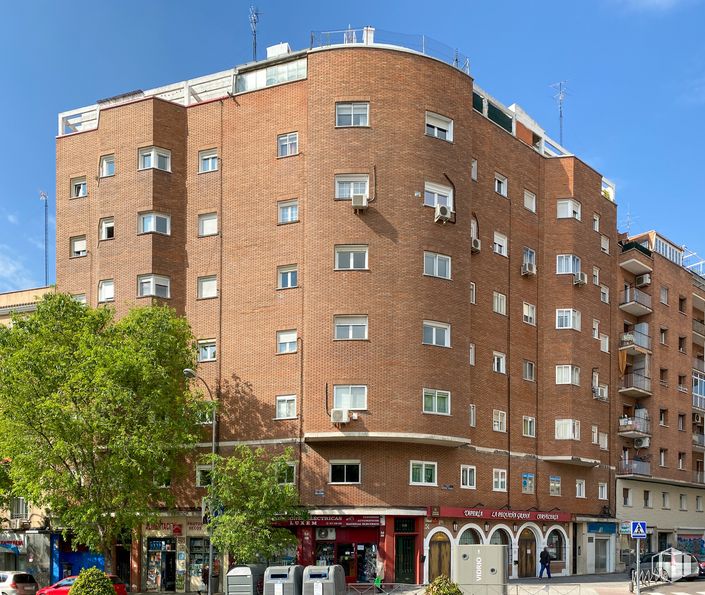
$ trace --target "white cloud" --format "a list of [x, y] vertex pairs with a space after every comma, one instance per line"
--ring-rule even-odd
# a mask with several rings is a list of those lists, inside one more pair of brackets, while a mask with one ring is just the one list
[[619, 5], [631, 10], [636, 11], [666, 12], [684, 4], [690, 3], [690, 0], [611, 0], [611, 3]]
[[32, 274], [26, 267], [19, 257], [15, 256], [12, 249], [5, 245], [0, 244], [0, 292], [11, 291], [35, 287], [38, 285]]
[[684, 90], [677, 95], [681, 103], [689, 106], [705, 104], [705, 75], [698, 77], [696, 77], [688, 81]]
[[17, 225], [19, 221], [17, 216], [14, 214], [8, 214], [7, 217], [8, 222], [14, 225]]

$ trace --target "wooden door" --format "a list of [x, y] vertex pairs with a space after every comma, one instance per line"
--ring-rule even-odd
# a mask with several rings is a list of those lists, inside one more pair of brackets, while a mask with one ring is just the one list
[[407, 535], [400, 535], [396, 537], [395, 562], [395, 583], [415, 584], [414, 560], [415, 536]]
[[518, 542], [519, 576], [520, 578], [536, 576], [536, 543], [534, 535], [532, 531], [528, 529], [524, 529], [521, 534]]
[[429, 552], [429, 582], [441, 575], [446, 575], [449, 579], [451, 576], [451, 562], [450, 558], [451, 550], [451, 545], [447, 536], [443, 533], [437, 533], [431, 538]]

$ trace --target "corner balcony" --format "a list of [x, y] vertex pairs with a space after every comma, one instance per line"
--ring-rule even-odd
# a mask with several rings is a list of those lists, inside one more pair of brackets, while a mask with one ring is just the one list
[[652, 313], [652, 307], [651, 296], [636, 288], [630, 288], [621, 292], [620, 293], [620, 297], [619, 308], [623, 311], [637, 317], [643, 316]]
[[618, 475], [632, 475], [651, 476], [650, 463], [646, 461], [630, 460], [625, 461], [623, 460], [619, 462], [618, 471]]
[[650, 420], [642, 417], [623, 417], [618, 420], [619, 423], [618, 434], [623, 437], [632, 438], [636, 438], [647, 437], [651, 435], [651, 427]]
[[693, 450], [699, 452], [705, 452], [705, 434], [693, 433], [692, 436]]
[[628, 355], [634, 355], [651, 354], [651, 337], [648, 335], [639, 331], [633, 330], [623, 333], [620, 337], [620, 350], [626, 351]]
[[622, 247], [620, 258], [620, 267], [629, 272], [635, 275], [641, 275], [653, 272], [653, 259], [651, 251], [637, 242], [626, 242]]
[[622, 395], [638, 398], [648, 397], [652, 395], [652, 390], [651, 379], [640, 374], [636, 373], [630, 373], [623, 377], [619, 392]]

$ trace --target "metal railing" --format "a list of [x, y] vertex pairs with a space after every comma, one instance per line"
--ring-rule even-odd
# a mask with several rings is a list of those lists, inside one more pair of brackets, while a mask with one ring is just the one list
[[648, 335], [639, 331], [632, 330], [622, 334], [620, 338], [620, 347], [638, 346], [651, 351], [651, 337]]
[[699, 334], [700, 335], [705, 336], [705, 324], [702, 322], [694, 319], [692, 322], [692, 328], [694, 332]]
[[702, 396], [697, 394], [693, 394], [692, 396], [693, 402], [692, 401], [693, 407], [694, 407], [705, 411], [705, 397]]
[[650, 420], [640, 417], [624, 417], [619, 419], [619, 433], [628, 432], [637, 432], [645, 434], [651, 434], [651, 425]]
[[705, 471], [693, 471], [693, 482], [698, 483], [705, 484]]
[[652, 392], [651, 379], [640, 374], [636, 373], [625, 374], [622, 382], [621, 389], [626, 389], [633, 388], [642, 390], [646, 392]]
[[620, 305], [631, 303], [637, 303], [650, 309], [652, 305], [651, 296], [636, 288], [632, 287], [631, 288], [624, 290], [620, 294]]
[[693, 445], [699, 446], [701, 447], [705, 447], [705, 434], [692, 433], [692, 439]]
[[619, 461], [618, 472], [621, 474], [639, 475], [650, 476], [651, 474], [650, 467], [650, 463], [646, 461], [632, 460], [623, 460]]

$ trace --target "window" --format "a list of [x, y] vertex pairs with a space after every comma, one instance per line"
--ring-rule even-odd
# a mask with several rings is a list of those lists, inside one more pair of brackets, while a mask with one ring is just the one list
[[278, 203], [278, 224], [287, 224], [296, 222], [299, 220], [298, 215], [298, 200], [294, 199], [286, 201], [282, 201]]
[[493, 418], [492, 427], [493, 431], [498, 432], [506, 432], [506, 412], [504, 411], [494, 409], [493, 412]]
[[596, 214], [593, 214], [593, 230], [597, 232], [601, 231], [600, 230], [600, 215]]
[[205, 173], [219, 170], [218, 169], [218, 156], [217, 149], [213, 148], [208, 150], [200, 151], [198, 155], [199, 157], [199, 173]]
[[523, 304], [523, 322], [530, 325], [536, 325], [536, 306], [525, 302]]
[[652, 502], [651, 491], [649, 490], [644, 490], [643, 493], [643, 504], [644, 508], [651, 508], [652, 506]]
[[686, 456], [685, 452], [679, 452], [678, 455], [678, 469], [683, 471], [686, 467]]
[[585, 485], [585, 480], [583, 479], [576, 479], [576, 498], [586, 498]]
[[86, 304], [87, 302], [87, 298], [86, 294], [73, 294], [72, 297], [75, 301], [82, 304]]
[[668, 329], [664, 328], [660, 328], [660, 342], [663, 346], [667, 344], [668, 333]]
[[581, 330], [581, 315], [580, 311], [572, 309], [556, 309], [556, 329], [571, 329], [579, 331]]
[[298, 272], [297, 265], [288, 265], [286, 266], [282, 266], [277, 268], [278, 289], [283, 289], [296, 288], [298, 285]]
[[685, 415], [683, 414], [679, 414], [678, 417], [678, 430], [681, 431], [685, 431]]
[[426, 181], [424, 189], [424, 206], [436, 207], [438, 205], [446, 206], [453, 211], [453, 192], [451, 188], [436, 184], [435, 184]]
[[29, 514], [27, 502], [24, 498], [20, 497], [12, 497], [10, 503], [10, 518], [13, 519], [27, 520], [29, 518]]
[[476, 362], [476, 348], [474, 343], [469, 344], [469, 365], [474, 366]]
[[471, 164], [471, 178], [473, 181], [477, 181], [478, 177], [478, 163], [476, 159], [472, 159]]
[[591, 430], [591, 440], [592, 444], [598, 444], [599, 436], [599, 427], [596, 425], [592, 425]]
[[70, 184], [71, 190], [70, 194], [71, 198], [78, 198], [87, 196], [87, 187], [86, 176], [78, 178], [71, 179]]
[[600, 432], [598, 440], [599, 440], [599, 446], [600, 450], [606, 451], [609, 449], [608, 442], [608, 433], [604, 432]]
[[142, 275], [137, 277], [138, 293], [138, 297], [151, 297], [170, 298], [170, 280], [168, 277], [151, 274], [149, 275]]
[[215, 298], [218, 296], [217, 277], [216, 275], [210, 276], [199, 277], [197, 281], [197, 297], [200, 299]]
[[522, 473], [522, 493], [527, 494], [535, 494], [535, 475], [532, 473]]
[[605, 334], [600, 334], [599, 338], [600, 344], [600, 349], [602, 352], [609, 353], [609, 336]]
[[679, 305], [679, 312], [685, 314], [686, 312], [686, 297], [683, 296], [679, 296], [679, 301], [678, 299]]
[[527, 360], [523, 360], [523, 372], [522, 379], [529, 381], [535, 381], [535, 372], [536, 366], [534, 362]]
[[599, 285], [600, 283], [599, 278], [600, 280], [600, 269], [597, 267], [593, 267], [593, 274], [592, 276], [594, 285]]
[[423, 391], [423, 413], [429, 413], [446, 415], [450, 415], [450, 392], [436, 389], [425, 389]]
[[476, 467], [469, 465], [461, 465], [460, 474], [460, 487], [463, 489], [476, 489]]
[[98, 290], [98, 301], [103, 302], [114, 301], [114, 283], [113, 279], [108, 279], [99, 281]]
[[447, 279], [451, 279], [451, 257], [431, 252], [424, 252], [424, 275], [432, 276]]
[[549, 476], [549, 496], [561, 496], [561, 476]]
[[70, 238], [70, 256], [73, 258], [78, 257], [82, 257], [87, 255], [87, 243], [86, 236], [84, 235]]
[[564, 218], [573, 218], [579, 221], [581, 220], [581, 204], [572, 199], [557, 200], [557, 218], [561, 219]]
[[410, 485], [425, 485], [436, 486], [436, 479], [437, 465], [435, 462], [415, 461], [410, 461]]
[[476, 301], [476, 285], [473, 281], [470, 284], [470, 303], [475, 305]]
[[493, 491], [507, 492], [507, 473], [505, 469], [493, 469]]
[[660, 302], [663, 304], [668, 305], [669, 297], [669, 288], [667, 287], [662, 286], [660, 289]]
[[601, 285], [600, 288], [600, 296], [601, 302], [606, 303], [608, 304], [610, 300], [609, 299], [609, 289], [606, 285]]
[[360, 316], [334, 316], [334, 336], [335, 340], [366, 340], [368, 337], [368, 318], [365, 314]]
[[536, 211], [536, 195], [528, 190], [524, 190], [524, 207], [528, 210], [535, 213]]
[[360, 484], [360, 468], [361, 466], [359, 461], [330, 461], [330, 483], [335, 484]]
[[666, 466], [667, 449], [660, 448], [659, 451], [659, 466], [664, 467]]
[[600, 321], [596, 319], [593, 319], [592, 330], [592, 338], [595, 339], [599, 340], [600, 334], [599, 330], [600, 326]]
[[217, 213], [206, 213], [198, 215], [198, 235], [201, 237], [215, 235], [218, 233], [218, 220]]
[[684, 375], [679, 375], [678, 378], [678, 385], [677, 387], [679, 391], [688, 393], [688, 390], [686, 386], [686, 376]]
[[663, 368], [659, 368], [659, 380], [661, 385], [667, 387], [668, 385], [668, 369]]
[[336, 104], [336, 127], [367, 127], [369, 124], [369, 103], [365, 102], [347, 102]]
[[670, 509], [670, 493], [668, 492], [662, 492], [662, 508], [665, 509]]
[[295, 483], [295, 463], [286, 463], [286, 466], [282, 470], [278, 480], [279, 485], [290, 485]]
[[215, 339], [206, 339], [204, 340], [198, 340], [198, 361], [201, 362], [216, 361], [216, 343]]
[[115, 175], [115, 159], [114, 155], [105, 155], [100, 158], [99, 173], [99, 177], [110, 177]]
[[526, 265], [529, 264], [536, 265], [536, 254], [534, 250], [528, 247], [524, 247], [523, 252], [522, 264]]
[[335, 408], [339, 408], [351, 410], [367, 410], [367, 385], [334, 385], [333, 403]]
[[212, 470], [210, 465], [196, 465], [196, 487], [202, 488], [210, 486], [211, 481], [211, 472]]
[[605, 482], [598, 482], [598, 500], [607, 500], [608, 498], [608, 484]]
[[605, 235], [601, 235], [601, 239], [600, 243], [601, 247], [601, 251], [606, 254], [610, 254], [610, 246], [609, 237]]
[[470, 233], [471, 239], [478, 239], [479, 237], [479, 226], [477, 218], [473, 215], [471, 218], [470, 223]]
[[426, 135], [451, 142], [453, 139], [453, 120], [435, 113], [430, 112], [426, 112], [425, 120], [426, 128]]
[[450, 333], [451, 329], [450, 325], [445, 323], [430, 321], [423, 321], [423, 335], [422, 344], [446, 347], [450, 347], [451, 345]]
[[139, 150], [139, 162], [138, 169], [142, 170], [149, 169], [158, 169], [169, 172], [171, 171], [171, 151], [156, 147], [147, 147]]
[[114, 239], [114, 233], [115, 229], [114, 222], [114, 218], [110, 217], [101, 219], [99, 225], [99, 237], [100, 241]]
[[275, 411], [275, 419], [291, 419], [296, 418], [296, 395], [282, 395], [276, 396]]
[[555, 419], [555, 440], [580, 440], [580, 421], [572, 419]]
[[506, 315], [507, 312], [506, 307], [507, 302], [506, 295], [495, 291], [493, 294], [493, 312], [503, 315]]
[[476, 413], [476, 405], [472, 404], [470, 405], [469, 406], [469, 426], [472, 427], [476, 427], [476, 420], [477, 422]]
[[166, 235], [170, 235], [170, 216], [165, 214], [157, 213], [144, 213], [139, 215], [139, 233], [157, 233]]
[[495, 172], [495, 192], [499, 194], [504, 197], [508, 197], [508, 181], [506, 177], [499, 174]]
[[680, 336], [679, 335], [678, 342], [678, 346], [679, 352], [684, 353], [686, 353], [686, 337]]
[[536, 437], [536, 421], [534, 417], [527, 416], [523, 416], [523, 436], [528, 437]]
[[622, 493], [623, 506], [632, 506], [632, 492], [631, 488], [623, 488]]
[[703, 501], [702, 496], [696, 495], [696, 512], [702, 512], [703, 510]]
[[335, 196], [336, 200], [352, 200], [353, 195], [358, 195], [369, 196], [369, 176], [365, 174], [348, 174], [344, 175], [335, 175]]
[[335, 270], [368, 270], [368, 246], [364, 245], [340, 245], [335, 247]]
[[572, 365], [556, 365], [556, 384], [570, 384], [578, 386], [580, 385], [580, 368]]
[[291, 330], [277, 331], [276, 335], [277, 339], [277, 354], [284, 354], [295, 353], [297, 350], [297, 331], [294, 329]]
[[277, 156], [281, 158], [296, 155], [298, 152], [298, 132], [292, 132], [277, 136]]
[[494, 253], [503, 256], [508, 257], [508, 241], [506, 236], [495, 231], [494, 236], [493, 249]]
[[680, 494], [679, 497], [679, 508], [682, 512], [687, 510], [687, 495], [685, 494]]
[[504, 374], [506, 373], [506, 354], [499, 352], [493, 352], [493, 359], [492, 368], [494, 372]]
[[556, 274], [575, 274], [581, 272], [581, 259], [575, 255], [569, 254], [559, 254], [557, 257], [557, 263]]

